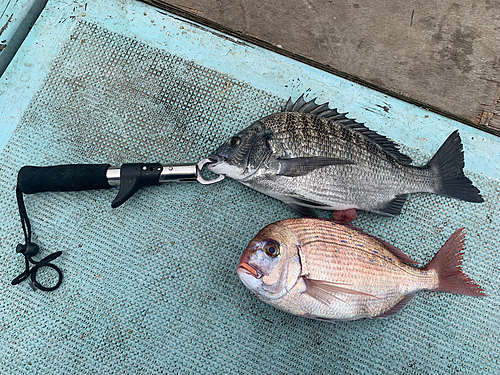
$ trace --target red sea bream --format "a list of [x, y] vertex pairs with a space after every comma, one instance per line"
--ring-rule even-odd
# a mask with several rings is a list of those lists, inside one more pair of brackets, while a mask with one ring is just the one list
[[464, 236], [462, 229], [457, 230], [428, 264], [422, 268], [415, 267], [415, 262], [398, 249], [384, 241], [367, 234], [355, 227], [343, 225], [331, 220], [304, 218], [283, 220], [265, 227], [250, 242], [243, 254], [237, 269], [241, 281], [263, 301], [279, 309], [298, 316], [330, 321], [380, 317], [385, 317], [395, 314], [418, 292], [426, 290], [455, 293], [472, 296], [484, 296], [483, 290], [461, 271]]

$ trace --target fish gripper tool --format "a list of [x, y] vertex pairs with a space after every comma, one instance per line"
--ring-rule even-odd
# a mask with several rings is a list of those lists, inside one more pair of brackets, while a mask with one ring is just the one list
[[157, 163], [130, 163], [124, 164], [119, 167], [112, 167], [108, 164], [82, 164], [51, 166], [45, 167], [25, 166], [20, 169], [18, 176], [18, 186], [23, 193], [28, 194], [50, 191], [76, 191], [98, 189], [106, 189], [119, 186], [119, 191], [111, 206], [115, 208], [121, 205], [142, 187], [175, 182], [198, 182], [202, 184], [211, 184], [221, 181], [226, 176], [220, 175], [212, 179], [206, 179], [201, 172], [205, 165], [214, 162], [209, 159], [203, 159], [197, 163], [164, 165]]
[[[31, 241], [31, 226], [24, 202], [23, 194], [31, 194], [52, 191], [77, 191], [99, 189], [107, 189], [119, 186], [118, 194], [111, 204], [113, 208], [119, 207], [141, 188], [146, 186], [177, 182], [198, 182], [206, 185], [215, 183], [224, 179], [225, 175], [219, 175], [212, 179], [205, 178], [202, 174], [202, 170], [206, 164], [214, 163], [212, 159], [204, 159], [196, 163], [163, 165], [158, 163], [127, 163], [117, 167], [112, 167], [108, 164], [84, 164], [62, 165], [41, 167], [35, 166], [23, 166], [18, 173], [16, 192], [19, 211], [26, 243], [17, 245], [16, 251], [24, 255], [25, 259], [25, 270], [11, 282], [15, 285], [30, 277], [30, 284], [33, 289], [39, 289], [43, 291], [53, 291], [61, 285], [63, 277], [60, 268], [50, 263], [61, 255], [61, 251], [55, 252], [38, 261], [32, 258], [39, 253], [39, 246]], [[50, 268], [57, 272], [58, 278], [54, 286], [42, 285], [36, 278], [37, 271], [43, 267]]]

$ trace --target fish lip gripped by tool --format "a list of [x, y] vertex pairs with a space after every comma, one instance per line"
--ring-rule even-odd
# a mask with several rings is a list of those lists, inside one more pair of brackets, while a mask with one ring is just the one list
[[210, 180], [203, 177], [201, 173], [202, 170], [205, 165], [211, 165], [212, 161], [212, 159], [207, 158], [200, 161], [196, 164], [196, 177], [198, 182], [202, 184], [207, 185], [215, 183], [221, 181], [225, 178], [225, 175], [220, 175], [220, 174], [215, 178]]
[[209, 166], [212, 166], [225, 161], [228, 159], [226, 157], [214, 154], [211, 154], [206, 158], [211, 161], [211, 165], [210, 163]]

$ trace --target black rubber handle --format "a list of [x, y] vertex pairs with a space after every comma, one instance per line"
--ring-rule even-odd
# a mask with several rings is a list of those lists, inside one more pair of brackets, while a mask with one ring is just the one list
[[50, 191], [74, 191], [111, 188], [106, 177], [106, 172], [110, 164], [76, 164], [74, 165], [65, 165], [45, 167], [25, 166], [21, 168], [18, 174], [18, 186], [23, 193], [28, 194]]

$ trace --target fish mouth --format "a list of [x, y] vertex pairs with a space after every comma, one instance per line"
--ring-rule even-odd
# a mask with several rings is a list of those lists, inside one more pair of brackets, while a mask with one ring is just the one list
[[260, 279], [262, 276], [262, 274], [257, 270], [251, 266], [247, 263], [240, 262], [242, 263], [239, 263], [237, 270], [238, 273], [241, 272], [248, 274], [256, 278], [256, 279]]
[[226, 175], [225, 170], [224, 165], [228, 158], [223, 156], [212, 153], [206, 158], [210, 161], [207, 165], [207, 169], [212, 172], [221, 175]]
[[206, 158], [209, 159], [211, 162], [212, 163], [208, 165], [213, 165], [226, 161], [227, 159], [226, 157], [215, 154], [211, 154]]

